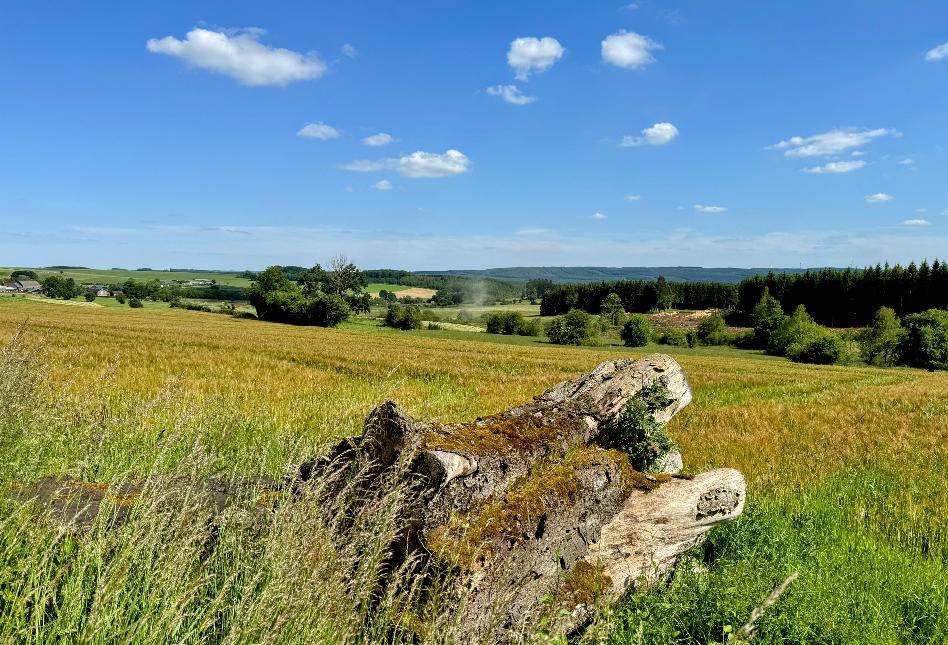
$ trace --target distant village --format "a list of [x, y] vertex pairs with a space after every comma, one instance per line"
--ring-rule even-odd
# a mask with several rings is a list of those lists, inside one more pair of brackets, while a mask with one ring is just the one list
[[[0, 293], [13, 294], [35, 294], [42, 293], [43, 287], [41, 282], [33, 279], [19, 279], [8, 280], [0, 284]], [[78, 285], [83, 289], [94, 293], [98, 297], [120, 296], [124, 294], [118, 285], [87, 283]], [[191, 287], [208, 287], [215, 284], [215, 280], [209, 279], [194, 279], [185, 281], [162, 281], [160, 287], [176, 286]]]

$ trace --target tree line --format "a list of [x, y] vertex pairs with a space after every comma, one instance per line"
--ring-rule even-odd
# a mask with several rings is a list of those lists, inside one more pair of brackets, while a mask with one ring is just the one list
[[742, 281], [738, 287], [738, 309], [747, 314], [751, 313], [766, 291], [780, 302], [785, 313], [791, 313], [800, 305], [804, 305], [811, 316], [819, 323], [833, 327], [851, 327], [868, 325], [881, 307], [891, 308], [898, 316], [934, 309], [948, 308], [948, 265], [936, 259], [930, 266], [926, 261], [917, 266], [914, 262], [905, 267], [881, 265], [865, 269], [825, 269], [797, 274], [767, 274]]
[[541, 315], [562, 315], [573, 309], [579, 309], [592, 314], [600, 314], [603, 301], [613, 292], [618, 296], [625, 311], [638, 313], [675, 308], [686, 309], [730, 309], [736, 307], [738, 300], [737, 285], [711, 282], [670, 282], [661, 277], [654, 281], [630, 280], [584, 284], [557, 285], [546, 290], [541, 300]]

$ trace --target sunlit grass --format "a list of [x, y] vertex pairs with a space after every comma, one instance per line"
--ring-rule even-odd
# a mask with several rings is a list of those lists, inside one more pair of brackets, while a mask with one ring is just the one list
[[[639, 622], [648, 621], [645, 642], [704, 642], [721, 636], [724, 624], [736, 624], [793, 567], [803, 575], [762, 626], [761, 642], [898, 642], [923, 642], [948, 635], [945, 587], [935, 582], [948, 578], [948, 475], [948, 374], [914, 370], [802, 365], [728, 348], [557, 347], [536, 339], [443, 331], [405, 332], [381, 328], [374, 321], [356, 320], [336, 330], [294, 327], [191, 311], [67, 307], [0, 299], [0, 343], [5, 343], [26, 320], [24, 342], [39, 362], [7, 387], [7, 402], [20, 401], [15, 423], [6, 415], [0, 485], [63, 472], [107, 482], [135, 472], [176, 472], [182, 468], [280, 476], [288, 465], [318, 453], [337, 438], [359, 432], [363, 416], [381, 400], [394, 399], [416, 417], [448, 422], [473, 418], [522, 403], [555, 383], [576, 377], [607, 358], [640, 356], [653, 350], [671, 353], [683, 365], [695, 390], [694, 402], [674, 419], [668, 430], [682, 446], [687, 470], [731, 465], [747, 475], [750, 500], [746, 519], [717, 531], [709, 549], [710, 573], [682, 581], [665, 594], [638, 596], [617, 610], [610, 623], [614, 638], [635, 637]], [[6, 509], [0, 596], [38, 566], [13, 556], [24, 549], [46, 549], [47, 536]], [[58, 401], [55, 413], [31, 408], [28, 401], [45, 396], [46, 382]], [[70, 624], [83, 625], [82, 609], [76, 608]], [[33, 381], [28, 375], [48, 371], [50, 379]]]

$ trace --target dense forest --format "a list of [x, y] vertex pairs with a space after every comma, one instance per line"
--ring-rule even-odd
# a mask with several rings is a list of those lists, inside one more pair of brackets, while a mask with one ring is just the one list
[[737, 285], [711, 282], [670, 282], [661, 277], [655, 281], [631, 280], [585, 284], [557, 285], [546, 292], [541, 303], [541, 315], [559, 315], [576, 308], [595, 314], [600, 313], [601, 304], [610, 293], [616, 293], [620, 298], [625, 311], [638, 313], [675, 308], [684, 309], [730, 309], [736, 307], [738, 302]]
[[409, 287], [433, 289], [439, 292], [436, 300], [436, 304], [451, 304], [492, 302], [521, 297], [522, 286], [491, 278], [475, 279], [460, 276], [424, 274], [392, 269], [364, 269], [363, 274], [369, 282], [396, 284]]
[[459, 269], [439, 271], [420, 271], [416, 273], [427, 275], [451, 275], [475, 278], [491, 278], [518, 283], [541, 279], [550, 280], [558, 284], [571, 284], [607, 282], [623, 280], [644, 281], [652, 281], [662, 277], [671, 282], [710, 282], [737, 283], [744, 279], [772, 271], [782, 273], [803, 273], [805, 269], [783, 268], [744, 268], [726, 267], [714, 268], [681, 266], [673, 267], [642, 267], [551, 266], [547, 267], [517, 267], [478, 269]]
[[772, 273], [743, 280], [738, 288], [738, 310], [749, 314], [760, 300], [765, 288], [782, 304], [785, 313], [792, 313], [801, 303], [817, 322], [833, 327], [867, 326], [881, 306], [890, 307], [900, 316], [932, 309], [948, 308], [948, 264], [935, 260], [930, 266], [926, 261], [917, 266], [913, 262], [906, 267], [884, 265], [861, 270], [853, 269], [827, 269], [806, 272], [798, 275]]

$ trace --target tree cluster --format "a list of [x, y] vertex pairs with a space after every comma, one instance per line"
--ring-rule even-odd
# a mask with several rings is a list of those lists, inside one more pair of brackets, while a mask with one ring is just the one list
[[629, 280], [583, 284], [557, 285], [545, 293], [541, 303], [541, 315], [559, 315], [575, 308], [594, 314], [599, 314], [604, 301], [612, 292], [618, 296], [625, 311], [639, 313], [673, 308], [696, 309], [729, 309], [737, 304], [737, 285], [708, 282], [670, 282], [661, 277], [655, 281]]
[[548, 325], [546, 332], [551, 343], [569, 345], [582, 345], [592, 343], [597, 336], [597, 327], [595, 317], [579, 309], [572, 309], [565, 314], [552, 320]]
[[355, 266], [341, 257], [333, 258], [329, 272], [318, 265], [298, 273], [298, 281], [291, 281], [279, 266], [271, 266], [257, 276], [256, 280], [247, 290], [250, 301], [255, 308], [259, 319], [300, 325], [311, 325], [329, 327], [335, 326], [349, 317], [353, 311], [368, 311], [370, 298], [364, 291], [366, 284], [365, 277]]
[[486, 331], [493, 334], [531, 336], [539, 336], [541, 332], [540, 322], [536, 319], [526, 320], [520, 312], [498, 311], [489, 313], [486, 318]]
[[422, 319], [420, 311], [417, 307], [407, 306], [403, 306], [394, 303], [389, 305], [384, 321], [384, 325], [392, 328], [408, 331], [422, 328]]
[[926, 261], [917, 266], [913, 262], [904, 268], [900, 266], [879, 265], [864, 270], [850, 269], [825, 269], [797, 274], [769, 274], [746, 279], [738, 287], [738, 309], [746, 314], [751, 314], [766, 290], [782, 304], [784, 313], [791, 313], [802, 304], [817, 322], [833, 327], [856, 327], [868, 325], [881, 307], [887, 307], [901, 315], [948, 307], [948, 264], [935, 260], [930, 266]]
[[73, 278], [56, 275], [50, 275], [41, 282], [43, 294], [50, 298], [69, 300], [81, 294], [82, 290]]

